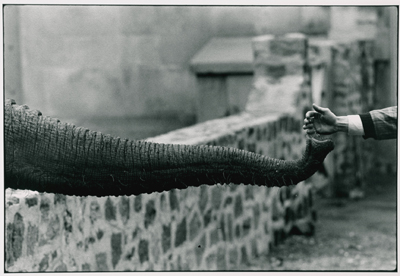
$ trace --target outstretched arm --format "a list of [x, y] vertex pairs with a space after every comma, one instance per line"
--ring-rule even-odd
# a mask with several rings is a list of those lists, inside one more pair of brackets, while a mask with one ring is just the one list
[[397, 138], [397, 106], [385, 108], [386, 109], [375, 110], [359, 115], [337, 116], [328, 108], [320, 107], [313, 103], [313, 111], [308, 111], [305, 116], [303, 128], [310, 135], [317, 133], [320, 134], [332, 134], [338, 132], [345, 132], [351, 135], [362, 135], [364, 139], [371, 138], [379, 140], [388, 139], [393, 139]]

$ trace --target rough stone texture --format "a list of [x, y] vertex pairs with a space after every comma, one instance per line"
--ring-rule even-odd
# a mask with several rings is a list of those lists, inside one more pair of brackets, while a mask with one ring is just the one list
[[32, 207], [38, 204], [38, 200], [37, 197], [33, 197], [29, 198], [26, 198], [25, 201], [26, 205], [28, 205], [28, 207]]
[[178, 210], [179, 208], [179, 204], [178, 199], [176, 193], [176, 191], [175, 190], [171, 190], [169, 193], [170, 204], [171, 210]]
[[97, 267], [97, 271], [109, 271], [107, 263], [107, 253], [99, 253], [95, 255], [95, 258]]
[[186, 225], [186, 218], [183, 218], [181, 222], [178, 224], [175, 235], [175, 247], [177, 247], [179, 246], [186, 241], [187, 226]]
[[162, 248], [164, 253], [170, 249], [171, 245], [171, 230], [170, 226], [163, 225], [162, 228]]
[[138, 247], [138, 251], [140, 263], [142, 263], [149, 260], [149, 242], [146, 240], [140, 240]]
[[122, 219], [124, 223], [125, 225], [129, 219], [130, 215], [130, 204], [129, 197], [124, 197], [126, 196], [122, 197], [121, 198], [119, 204], [119, 209]]
[[134, 209], [136, 212], [140, 212], [142, 208], [142, 195], [137, 195], [139, 196], [135, 196], [134, 199]]
[[201, 229], [201, 221], [200, 221], [198, 213], [194, 213], [194, 214], [191, 220], [190, 219], [189, 228], [189, 240], [193, 240], [197, 236]]
[[[260, 114], [273, 114], [280, 113], [284, 110], [289, 113], [295, 113], [297, 108], [295, 98], [301, 85], [304, 81], [303, 71], [306, 63], [307, 41], [307, 37], [301, 34], [288, 34], [280, 37], [269, 35], [255, 37], [252, 42], [254, 51], [254, 89], [251, 91], [247, 105], [246, 110]], [[281, 99], [278, 101], [273, 99]]]
[[37, 226], [35, 225], [31, 225], [30, 221], [28, 224], [27, 237], [27, 255], [30, 256], [34, 255], [35, 251], [35, 247], [37, 246], [39, 234], [39, 230]]
[[111, 239], [111, 245], [112, 263], [113, 267], [115, 268], [116, 265], [120, 259], [120, 258], [122, 251], [121, 246], [122, 238], [122, 234], [120, 233], [116, 233], [118, 234], [112, 234]]
[[[311, 43], [314, 50], [313, 59], [316, 64], [319, 57], [321, 63], [331, 72], [329, 81], [332, 85], [329, 92], [325, 98], [322, 98], [321, 103], [328, 107], [337, 115], [359, 114], [374, 109], [374, 44], [372, 40], [358, 39], [339, 42], [328, 41], [324, 43], [318, 42]], [[362, 137], [349, 136], [344, 133], [339, 133], [333, 137], [336, 146], [332, 156], [328, 158], [327, 162], [328, 166], [327, 169], [331, 176], [330, 182], [332, 183], [330, 192], [337, 196], [348, 196], [353, 189], [363, 190], [363, 187], [365, 171], [374, 169], [374, 159], [379, 160], [379, 157], [373, 158], [373, 153], [372, 144], [364, 141]], [[321, 54], [314, 54], [317, 52]]]
[[146, 206], [146, 210], [145, 214], [144, 221], [145, 228], [149, 228], [148, 227], [154, 220], [156, 216], [156, 212], [157, 213], [155, 208], [155, 204], [154, 200], [151, 200], [147, 202]]
[[234, 212], [234, 214], [236, 218], [240, 216], [243, 212], [243, 209], [242, 198], [240, 194], [238, 194], [235, 199]]
[[[6, 241], [6, 270], [10, 272], [26, 271], [33, 272], [63, 269], [70, 271], [99, 271], [194, 270], [237, 269], [241, 263], [247, 263], [252, 256], [270, 250], [272, 244], [277, 244], [293, 230], [302, 233], [311, 233], [313, 225], [313, 208], [309, 193], [311, 180], [286, 189], [227, 184], [195, 187], [167, 192], [125, 197], [79, 197], [42, 194], [19, 197], [17, 191], [6, 190], [6, 202], [10, 202], [5, 209]], [[305, 147], [305, 139], [301, 127], [303, 114], [278, 114], [259, 116], [247, 112], [181, 129], [149, 140], [162, 143], [223, 145], [236, 148], [240, 147], [275, 158], [294, 159], [301, 157]], [[294, 94], [302, 112], [304, 105], [308, 102], [307, 91], [309, 84], [304, 77], [301, 87], [290, 84], [285, 88], [284, 75], [281, 79], [282, 89], [295, 89]], [[297, 52], [293, 44], [283, 45], [288, 53]], [[37, 197], [37, 203], [15, 199], [29, 198]], [[282, 60], [290, 63], [288, 54]], [[297, 53], [295, 60], [302, 55]], [[296, 70], [291, 67], [285, 71]]]

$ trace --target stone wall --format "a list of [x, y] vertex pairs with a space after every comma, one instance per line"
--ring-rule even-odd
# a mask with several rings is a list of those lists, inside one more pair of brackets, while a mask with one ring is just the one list
[[[261, 253], [267, 252], [290, 234], [313, 234], [316, 215], [313, 205], [313, 179], [318, 182], [321, 178], [317, 176], [305, 182], [285, 188], [269, 188], [249, 185], [217, 184], [167, 192], [125, 197], [80, 197], [7, 190], [6, 203], [6, 271], [132, 271], [155, 270], [232, 270], [239, 269]], [[302, 129], [304, 111], [310, 108], [311, 82], [306, 58], [307, 40], [304, 35], [291, 34], [286, 36], [271, 36], [255, 38], [253, 42], [257, 52], [255, 78], [262, 83], [255, 92], [258, 97], [258, 105], [252, 104], [250, 99], [249, 112], [203, 123], [168, 133], [148, 140], [159, 143], [202, 144], [233, 147], [281, 159], [299, 159], [305, 148], [305, 135]], [[260, 108], [263, 99], [265, 106], [273, 107], [270, 101], [278, 99], [279, 91], [285, 91], [285, 98], [279, 98], [280, 109], [262, 113]], [[268, 63], [271, 50], [274, 57], [274, 64]]]
[[[269, 188], [249, 185], [219, 184], [210, 186], [206, 185], [168, 192], [118, 197], [78, 197], [6, 189], [5, 233], [6, 239], [6, 270], [11, 272], [22, 271], [120, 271], [167, 270], [231, 270], [239, 268], [261, 253], [265, 252], [291, 234], [313, 234], [315, 214], [311, 185], [303, 182], [295, 186], [284, 188]], [[234, 147], [284, 159], [298, 159], [304, 150], [305, 142], [301, 127], [302, 122], [290, 116], [270, 116], [258, 118], [247, 113], [222, 119], [211, 121], [150, 139], [154, 142], [217, 145]]]

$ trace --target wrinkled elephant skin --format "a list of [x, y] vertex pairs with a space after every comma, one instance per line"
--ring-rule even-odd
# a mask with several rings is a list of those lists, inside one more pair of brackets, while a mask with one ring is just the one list
[[294, 185], [314, 174], [320, 167], [324, 159], [334, 146], [331, 140], [320, 141], [313, 138], [307, 138], [307, 147], [301, 159], [290, 161], [276, 159], [238, 149], [218, 146], [161, 144], [123, 139], [103, 134], [69, 124], [59, 122], [59, 120], [44, 116], [38, 111], [31, 110], [26, 106], [17, 106], [13, 100], [5, 100], [5, 188], [34, 190], [40, 192], [82, 196], [136, 195], [144, 193], [160, 192], [205, 184], [227, 183], [265, 185], [269, 187], [275, 186]]

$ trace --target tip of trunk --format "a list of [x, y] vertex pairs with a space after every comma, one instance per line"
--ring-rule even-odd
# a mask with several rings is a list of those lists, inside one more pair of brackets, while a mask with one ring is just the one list
[[307, 140], [307, 144], [305, 154], [308, 160], [313, 160], [319, 162], [317, 163], [322, 163], [326, 157], [334, 148], [334, 142], [330, 139], [323, 139], [323, 140], [313, 137], [308, 137]]

